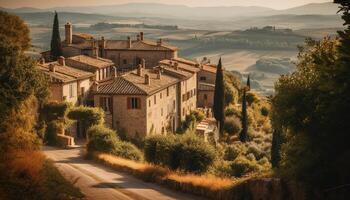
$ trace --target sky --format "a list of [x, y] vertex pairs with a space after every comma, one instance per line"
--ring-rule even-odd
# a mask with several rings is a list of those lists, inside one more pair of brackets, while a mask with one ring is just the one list
[[193, 7], [202, 6], [259, 6], [268, 7], [276, 9], [284, 9], [298, 6], [310, 3], [315, 3], [328, 2], [331, 0], [174, 0], [111, 0], [0, 0], [0, 7], [12, 8], [25, 7], [48, 8], [52, 7], [71, 6], [88, 6], [105, 5], [120, 4], [140, 2], [145, 3], [153, 3], [176, 4], [185, 5]]

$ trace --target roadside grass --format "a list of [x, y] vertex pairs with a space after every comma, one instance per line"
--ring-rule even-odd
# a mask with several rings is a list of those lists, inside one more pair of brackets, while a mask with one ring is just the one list
[[106, 153], [95, 152], [91, 155], [94, 160], [99, 162], [116, 170], [126, 172], [147, 182], [151, 182], [166, 186], [168, 188], [205, 197], [218, 200], [235, 199], [237, 194], [237, 189], [243, 188], [245, 187], [239, 187], [245, 182], [251, 179], [262, 177], [262, 175], [252, 174], [239, 178], [231, 178], [219, 177], [207, 174], [203, 175], [184, 173], [176, 171], [172, 171], [166, 168], [145, 163], [138, 162], [117, 157]]
[[72, 200], [83, 199], [84, 195], [72, 183], [65, 179], [51, 161], [46, 159], [46, 157], [39, 151], [21, 151], [13, 151], [1, 160], [5, 162], [0, 163], [0, 199], [16, 199], [20, 200], [33, 199], [58, 200]]

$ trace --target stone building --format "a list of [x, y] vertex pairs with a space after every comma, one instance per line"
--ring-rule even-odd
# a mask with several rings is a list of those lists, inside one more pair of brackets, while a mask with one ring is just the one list
[[[65, 26], [65, 40], [62, 42], [63, 56], [68, 57], [80, 55], [85, 55], [89, 56], [106, 58], [112, 60], [117, 66], [118, 70], [128, 70], [133, 69], [144, 60], [147, 68], [153, 67], [157, 65], [160, 60], [167, 59], [177, 58], [178, 51], [176, 47], [165, 44], [160, 38], [157, 42], [144, 39], [144, 33], [140, 32], [135, 39], [129, 37], [124, 40], [108, 40], [103, 37], [101, 39], [97, 39], [88, 34], [73, 34], [73, 29], [72, 24], [68, 23]], [[50, 50], [42, 53], [42, 54], [45, 59], [50, 59]]]
[[181, 122], [190, 111], [196, 109], [196, 89], [197, 77], [195, 73], [188, 72], [172, 66], [164, 66], [151, 69], [147, 69], [139, 65], [138, 69], [125, 74], [100, 83], [94, 97], [95, 106], [102, 107], [106, 113], [106, 123], [112, 128], [127, 133], [129, 137], [140, 138], [153, 134], [165, 134], [169, 132], [175, 132]]
[[64, 58], [60, 57], [57, 62], [52, 62], [46, 63], [42, 60], [37, 67], [50, 78], [50, 89], [51, 93], [50, 100], [59, 102], [64, 101], [72, 103], [74, 105], [79, 105], [84, 103], [87, 99], [90, 88], [94, 79], [94, 74], [90, 72], [85, 71], [78, 69], [66, 64]]
[[212, 108], [214, 101], [215, 82], [216, 78], [216, 66], [214, 65], [206, 64], [202, 64], [201, 67], [200, 71], [198, 73], [198, 99], [197, 97], [198, 102], [197, 106], [199, 107], [206, 108]]
[[79, 56], [67, 57], [66, 61], [66, 64], [75, 68], [90, 72], [94, 74], [95, 74], [95, 81], [99, 81], [110, 78], [114, 72], [115, 70], [115, 66], [113, 62], [111, 60], [105, 59], [98, 57], [93, 57], [82, 55], [77, 55]]

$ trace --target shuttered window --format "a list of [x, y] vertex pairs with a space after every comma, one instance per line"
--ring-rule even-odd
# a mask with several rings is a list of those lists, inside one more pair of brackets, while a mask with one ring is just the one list
[[136, 97], [131, 97], [127, 98], [127, 109], [141, 109], [141, 99]]

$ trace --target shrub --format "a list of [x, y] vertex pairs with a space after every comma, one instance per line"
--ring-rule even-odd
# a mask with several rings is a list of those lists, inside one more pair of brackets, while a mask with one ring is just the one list
[[225, 121], [224, 126], [224, 130], [230, 135], [234, 135], [238, 134], [241, 130], [242, 129], [240, 119], [233, 117], [229, 117], [231, 118], [226, 118]]
[[199, 110], [193, 110], [195, 111], [191, 111], [191, 115], [194, 115], [197, 122], [201, 122], [205, 117], [205, 115], [203, 111]]
[[216, 156], [216, 153], [213, 147], [206, 143], [201, 139], [194, 135], [186, 134], [182, 136], [179, 135], [175, 136], [164, 136], [160, 135], [149, 137], [145, 140], [144, 150], [145, 152], [145, 158], [148, 162], [156, 164], [160, 164], [168, 167], [172, 169], [182, 169], [186, 171], [195, 172], [202, 172], [206, 171], [213, 162]]
[[68, 110], [71, 106], [69, 103], [65, 102], [51, 102], [44, 104], [42, 108], [40, 110], [40, 118], [45, 121], [48, 122], [56, 120], [64, 120], [68, 111]]
[[131, 143], [122, 141], [118, 141], [120, 142], [115, 143], [115, 146], [111, 153], [114, 155], [124, 158], [133, 160], [138, 161], [142, 160], [142, 153], [136, 146]]
[[175, 138], [174, 136], [168, 136], [157, 135], [146, 138], [144, 148], [145, 155], [145, 159], [149, 162], [155, 164], [159, 164], [164, 166], [168, 166], [172, 168], [177, 168], [178, 166], [176, 159], [173, 154], [175, 150], [176, 143]]
[[44, 137], [46, 143], [49, 145], [57, 145], [58, 143], [57, 135], [62, 128], [63, 128], [61, 123], [57, 121], [53, 121], [48, 123], [46, 130], [45, 137], [45, 139]]
[[214, 148], [210, 145], [206, 143], [201, 139], [195, 136], [195, 135], [187, 134], [189, 135], [185, 135], [180, 138], [180, 145], [178, 148], [182, 149], [181, 150], [176, 152], [181, 153], [181, 155], [177, 156], [181, 158], [180, 163], [180, 168], [181, 168], [187, 171], [194, 172], [205, 172], [208, 168], [214, 161], [216, 157], [216, 153]]
[[227, 147], [226, 147], [224, 155], [224, 160], [232, 161], [237, 158], [240, 154], [244, 154], [245, 153], [245, 149], [244, 145], [241, 144], [243, 143], [238, 142], [240, 143], [236, 143]]
[[95, 125], [100, 125], [104, 123], [104, 113], [102, 109], [100, 108], [96, 108], [81, 106], [73, 108], [72, 108], [67, 115], [68, 117], [69, 118], [73, 120], [81, 121], [87, 129]]
[[266, 118], [269, 114], [269, 109], [265, 106], [263, 106], [260, 111], [261, 111], [261, 115], [266, 116]]
[[89, 129], [87, 133], [89, 137], [89, 141], [87, 147], [87, 148], [89, 152], [96, 151], [106, 152], [111, 153], [115, 148], [117, 141], [118, 143], [118, 138], [115, 132], [115, 131], [112, 130], [102, 126], [94, 126]]
[[260, 168], [259, 167], [256, 163], [256, 161], [251, 161], [244, 157], [240, 156], [234, 160], [234, 161], [230, 163], [231, 175], [238, 177], [242, 177], [241, 176], [250, 172], [256, 171]]
[[257, 96], [258, 95], [252, 92], [248, 92], [246, 95], [246, 99], [249, 105], [253, 105], [251, 104], [256, 103], [260, 101], [259, 97]]
[[240, 118], [241, 116], [241, 111], [234, 107], [229, 107], [225, 109], [225, 116], [228, 117], [235, 117]]

